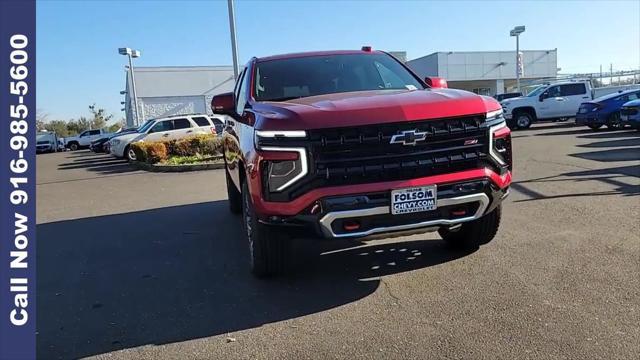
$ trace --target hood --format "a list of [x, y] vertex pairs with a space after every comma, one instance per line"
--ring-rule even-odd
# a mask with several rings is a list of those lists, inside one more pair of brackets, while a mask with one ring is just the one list
[[505, 105], [509, 105], [510, 103], [514, 103], [519, 102], [526, 101], [530, 99], [534, 99], [537, 101], [538, 98], [536, 97], [531, 98], [526, 96], [522, 96], [518, 97], [501, 100], [500, 104]]
[[135, 132], [131, 132], [131, 133], [120, 134], [116, 136], [111, 137], [109, 140], [117, 139], [123, 141], [128, 141], [135, 138], [139, 136], [145, 136], [146, 134], [139, 133]]
[[480, 96], [466, 91], [450, 89], [429, 89], [425, 90], [380, 90], [331, 94], [307, 97], [281, 102], [254, 102], [251, 107], [257, 116], [256, 128], [263, 130], [293, 130], [325, 128], [422, 120], [481, 114], [500, 109], [500, 104], [493, 98]]

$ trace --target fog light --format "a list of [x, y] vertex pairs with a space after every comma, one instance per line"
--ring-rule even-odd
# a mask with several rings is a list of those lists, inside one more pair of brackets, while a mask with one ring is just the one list
[[451, 215], [454, 216], [463, 216], [467, 213], [466, 210], [467, 209], [458, 208], [460, 209], [455, 209], [451, 211]]
[[344, 230], [348, 231], [352, 231], [357, 230], [360, 228], [360, 223], [357, 221], [348, 220], [343, 223], [343, 226]]

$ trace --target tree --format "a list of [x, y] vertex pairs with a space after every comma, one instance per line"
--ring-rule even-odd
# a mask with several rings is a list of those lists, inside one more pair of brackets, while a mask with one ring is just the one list
[[70, 136], [70, 133], [67, 127], [68, 123], [62, 120], [54, 120], [48, 122], [44, 124], [44, 130], [46, 130], [50, 132], [54, 132], [60, 137], [66, 137]]
[[41, 109], [36, 109], [36, 127], [37, 131], [41, 131], [46, 129], [45, 125], [47, 121], [49, 115], [46, 113]]
[[93, 118], [90, 123], [91, 129], [101, 129], [105, 127], [107, 122], [114, 116], [112, 115], [105, 115], [106, 111], [101, 108], [97, 108], [95, 103], [91, 105], [90, 104], [89, 108], [93, 116]]

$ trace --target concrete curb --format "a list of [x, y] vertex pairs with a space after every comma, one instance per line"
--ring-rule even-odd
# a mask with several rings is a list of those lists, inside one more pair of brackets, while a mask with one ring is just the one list
[[199, 164], [177, 165], [173, 165], [151, 164], [140, 162], [132, 162], [131, 165], [139, 169], [148, 171], [153, 172], [181, 172], [194, 171], [209, 170], [222, 169], [224, 166], [224, 162], [220, 162]]

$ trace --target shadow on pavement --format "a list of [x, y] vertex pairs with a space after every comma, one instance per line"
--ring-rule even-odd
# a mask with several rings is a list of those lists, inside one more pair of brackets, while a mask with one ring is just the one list
[[118, 159], [108, 154], [100, 154], [94, 153], [89, 150], [81, 150], [70, 153], [66, 158], [71, 161], [59, 165], [58, 170], [74, 170], [81, 169], [102, 174], [117, 174], [136, 171], [138, 170], [129, 165], [128, 161], [124, 159]]
[[601, 130], [596, 132], [592, 131], [588, 134], [579, 137], [581, 138], [586, 139], [607, 139], [611, 138], [632, 137], [636, 137], [640, 136], [640, 132], [633, 130], [626, 129], [624, 130], [619, 130], [611, 131]]
[[[529, 197], [529, 199], [518, 200], [514, 202], [523, 202], [570, 197], [616, 195], [624, 194], [628, 196], [633, 195], [640, 195], [640, 186], [631, 184], [620, 180], [622, 178], [640, 178], [640, 167], [636, 164], [627, 166], [617, 166], [569, 172], [542, 178], [519, 181], [512, 184], [513, 189]], [[600, 162], [617, 162], [640, 161], [640, 138], [636, 131], [626, 132], [617, 131], [604, 134], [594, 134], [582, 136], [582, 138], [593, 139], [603, 139], [618, 138], [614, 140], [595, 141], [587, 144], [577, 145], [578, 148], [585, 148], [589, 150], [596, 148], [606, 148], [606, 150], [580, 152], [568, 155], [573, 157]], [[615, 187], [613, 190], [598, 192], [559, 194], [551, 196], [542, 193], [532, 188], [529, 184], [560, 181], [582, 182], [587, 181], [600, 181]]]
[[620, 139], [604, 141], [589, 143], [590, 144], [577, 145], [577, 147], [592, 148], [599, 148], [622, 147], [627, 147], [640, 146], [640, 136], [636, 137], [627, 137]]
[[239, 219], [228, 212], [226, 200], [43, 224], [37, 226], [38, 296], [37, 300], [38, 322], [37, 350], [39, 358], [76, 358], [144, 345], [177, 342], [242, 330], [323, 311], [356, 301], [373, 293], [379, 286], [379, 276], [414, 270], [451, 261], [470, 254], [449, 250], [441, 240], [417, 241], [359, 247], [360, 242], [300, 240], [305, 251], [297, 253], [297, 263], [289, 276], [267, 280], [256, 280], [248, 272], [246, 250]]

